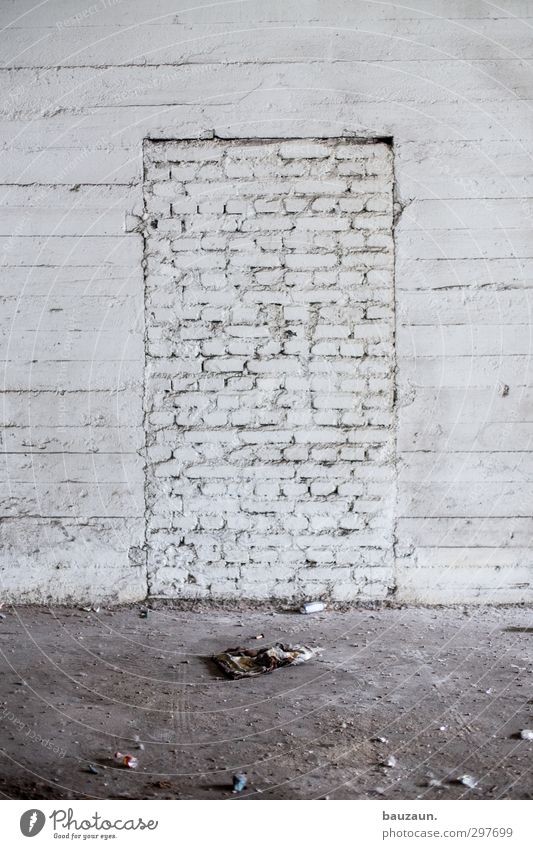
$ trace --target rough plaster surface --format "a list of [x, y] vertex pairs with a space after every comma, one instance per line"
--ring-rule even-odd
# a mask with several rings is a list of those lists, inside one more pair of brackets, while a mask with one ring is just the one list
[[142, 211], [144, 138], [272, 138], [393, 137], [396, 200], [395, 261], [398, 445], [395, 559], [396, 596], [409, 602], [532, 600], [531, 342], [530, 324], [533, 259], [530, 226], [533, 193], [530, 101], [533, 88], [529, 31], [533, 12], [531, 0], [507, 0], [496, 7], [482, 0], [412, 0], [407, 7], [356, 0], [214, 3], [204, 8], [173, 0], [88, 3], [84, 0], [8, 0], [0, 6], [1, 42], [0, 169], [2, 424], [1, 577], [8, 598], [34, 600], [141, 598], [146, 590], [143, 424], [144, 340], [143, 237], [128, 222]]
[[187, 597], [302, 598], [319, 596], [341, 601], [384, 598], [393, 590], [393, 523], [395, 488], [393, 394], [394, 363], [392, 197], [392, 154], [389, 144], [364, 144], [343, 140], [155, 142], [145, 146], [146, 259], [148, 580], [151, 594]]

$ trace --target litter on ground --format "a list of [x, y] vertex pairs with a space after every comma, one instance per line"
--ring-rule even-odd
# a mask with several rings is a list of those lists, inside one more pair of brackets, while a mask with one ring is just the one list
[[300, 611], [303, 614], [308, 614], [325, 611], [326, 607], [325, 603], [320, 601], [314, 601], [310, 602], [306, 602], [301, 606]]
[[130, 754], [124, 754], [118, 751], [114, 752], [114, 758], [115, 762], [119, 763], [129, 769], [133, 769], [137, 768], [138, 764], [138, 759], [134, 756]]
[[463, 774], [456, 779], [456, 782], [462, 784], [468, 788], [473, 789], [477, 786], [478, 782], [476, 778], [469, 774]]
[[227, 650], [214, 656], [213, 659], [217, 664], [230, 678], [235, 679], [252, 677], [265, 673], [271, 672], [278, 668], [285, 666], [302, 664], [316, 656], [321, 650], [320, 648], [301, 645], [284, 645], [279, 642], [270, 646], [254, 649], [250, 649], [239, 647]]
[[246, 773], [236, 773], [233, 777], [233, 793], [237, 793], [242, 792], [246, 788], [247, 784], [247, 778]]
[[439, 788], [443, 788], [443, 784], [441, 780], [433, 777], [431, 777], [427, 779], [426, 784], [427, 787]]

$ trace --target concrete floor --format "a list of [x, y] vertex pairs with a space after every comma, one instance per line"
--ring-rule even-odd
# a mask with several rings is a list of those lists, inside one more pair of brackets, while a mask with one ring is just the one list
[[[240, 798], [267, 799], [353, 798], [533, 798], [532, 743], [515, 737], [518, 731], [533, 727], [533, 612], [525, 608], [364, 610], [304, 616], [294, 613], [244, 612], [186, 612], [161, 606], [142, 619], [137, 608], [87, 612], [69, 609], [4, 608], [0, 628], [2, 650], [0, 724], [4, 751], [0, 792], [7, 798], [234, 798], [228, 788], [233, 771], [247, 769], [251, 786]], [[322, 657], [298, 668], [286, 668], [252, 680], [226, 680], [207, 658], [214, 652], [240, 644], [258, 645], [277, 640], [322, 645]], [[139, 756], [139, 768], [134, 771], [117, 767], [111, 757], [116, 748]], [[453, 781], [463, 773], [473, 774], [480, 784], [473, 790]], [[395, 768], [380, 766], [391, 754], [398, 760]]]

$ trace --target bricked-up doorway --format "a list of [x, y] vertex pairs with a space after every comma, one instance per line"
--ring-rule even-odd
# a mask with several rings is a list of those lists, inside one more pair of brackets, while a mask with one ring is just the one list
[[146, 313], [147, 543], [150, 593], [155, 596], [195, 598], [292, 599], [327, 597], [341, 601], [385, 598], [392, 585], [394, 498], [394, 310], [392, 214], [393, 171], [391, 146], [383, 142], [360, 142], [348, 139], [310, 140], [220, 140], [146, 141], [144, 197], [148, 216], [145, 247]]

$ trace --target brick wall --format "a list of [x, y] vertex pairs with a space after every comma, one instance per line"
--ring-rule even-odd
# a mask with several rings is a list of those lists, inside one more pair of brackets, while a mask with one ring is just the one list
[[152, 142], [145, 145], [147, 390], [146, 394], [148, 469], [147, 487], [149, 587], [153, 595], [197, 597], [295, 598], [325, 596], [338, 600], [384, 598], [392, 587], [394, 473], [393, 378], [394, 367], [392, 197], [392, 151], [386, 143], [364, 144], [345, 140]]

